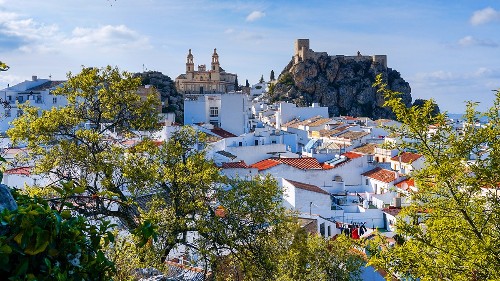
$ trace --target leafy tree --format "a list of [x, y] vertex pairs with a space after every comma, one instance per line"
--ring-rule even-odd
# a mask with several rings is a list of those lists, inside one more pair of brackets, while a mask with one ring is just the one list
[[108, 231], [109, 223], [103, 223], [98, 226], [90, 222], [82, 216], [73, 216], [67, 210], [60, 213], [52, 209], [44, 199], [34, 198], [14, 192], [13, 195], [18, 205], [18, 209], [11, 211], [5, 208], [0, 214], [0, 224], [7, 229], [0, 234], [0, 276], [14, 280], [111, 280], [111, 275], [114, 270], [114, 264], [105, 257], [101, 248], [114, 239], [113, 234]]
[[[425, 105], [426, 100], [422, 99], [417, 99], [413, 102], [412, 106], [417, 107], [421, 107]], [[434, 103], [434, 107], [432, 111], [432, 113], [434, 116], [441, 112], [438, 105]]]
[[248, 78], [247, 80], [246, 78], [245, 87], [250, 87], [250, 85], [248, 81]]
[[[140, 176], [146, 176], [141, 172], [143, 159], [140, 157], [151, 147], [146, 140], [143, 145], [136, 145], [132, 150], [118, 144], [121, 140], [112, 137], [116, 133], [131, 137], [134, 129], [145, 130], [156, 128], [158, 118], [155, 109], [158, 104], [157, 95], [149, 95], [146, 99], [136, 94], [141, 78], [133, 78], [131, 74], [108, 66], [102, 69], [92, 68], [85, 68], [77, 75], [68, 74], [68, 81], [61, 87], [53, 91], [53, 94], [67, 97], [68, 105], [42, 112], [28, 104], [21, 107], [25, 114], [13, 121], [13, 126], [7, 133], [14, 143], [25, 143], [29, 149], [29, 158], [35, 163], [35, 172], [50, 175], [56, 182], [48, 188], [56, 190], [56, 198], [51, 198], [61, 209], [69, 202], [69, 206], [83, 215], [96, 217], [109, 216], [122, 218], [130, 226], [136, 226], [136, 208], [130, 205], [131, 201], [125, 192], [127, 188], [133, 192], [140, 192]], [[69, 189], [61, 186], [61, 182], [71, 182], [73, 186]], [[111, 206], [120, 206], [118, 210]]]
[[259, 78], [259, 83], [264, 83], [265, 82], [262, 74], [260, 80]]
[[[412, 174], [416, 182], [419, 191], [411, 194], [411, 205], [403, 210], [397, 223], [397, 231], [400, 236], [407, 238], [394, 248], [377, 245], [371, 247], [372, 253], [371, 263], [401, 277], [423, 280], [500, 280], [500, 274], [500, 209], [499, 198], [500, 165], [500, 92], [496, 90], [496, 98], [492, 107], [486, 113], [480, 113], [475, 110], [476, 103], [468, 102], [466, 113], [466, 123], [459, 134], [442, 113], [434, 114], [435, 105], [432, 100], [425, 101], [422, 106], [406, 107], [397, 93], [387, 89], [380, 75], [375, 83], [386, 96], [386, 105], [391, 107], [403, 125], [399, 128], [391, 128], [393, 133], [416, 141], [408, 143], [402, 142], [399, 149], [413, 149], [424, 155], [426, 163], [424, 168]], [[477, 116], [486, 116], [490, 123], [480, 127], [473, 125]], [[429, 124], [439, 127], [436, 132], [429, 132]], [[474, 161], [469, 161], [471, 154], [481, 155]]]
[[274, 70], [271, 70], [270, 77], [270, 81], [274, 81], [275, 79], [275, 75]]
[[340, 281], [361, 280], [361, 268], [366, 263], [362, 253], [353, 249], [353, 242], [343, 235], [339, 236], [334, 240], [326, 240], [320, 236], [307, 234], [303, 229], [297, 228], [294, 233], [294, 236], [291, 245], [280, 258], [278, 272], [276, 280], [290, 281], [295, 280], [323, 280]]

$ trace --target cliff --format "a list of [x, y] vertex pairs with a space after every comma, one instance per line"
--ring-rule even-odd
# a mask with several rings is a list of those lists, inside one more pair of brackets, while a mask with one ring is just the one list
[[331, 116], [345, 115], [378, 118], [394, 118], [393, 112], [388, 108], [383, 107], [384, 99], [372, 86], [377, 74], [381, 73], [386, 81], [390, 89], [402, 93], [402, 98], [407, 106], [411, 106], [412, 97], [409, 84], [401, 77], [399, 72], [386, 66], [386, 60], [378, 61], [369, 56], [330, 56], [326, 53], [317, 53], [309, 50], [309, 55], [301, 57], [294, 57], [281, 73], [276, 84], [271, 87], [269, 94], [270, 101], [289, 101], [301, 106], [307, 106], [314, 102], [318, 102], [323, 106], [327, 106]]
[[162, 113], [170, 112], [174, 112], [176, 115], [176, 122], [181, 123], [183, 122], [183, 109], [184, 105], [183, 100], [183, 96], [176, 91], [175, 85], [173, 81], [169, 76], [165, 75], [160, 72], [156, 71], [149, 71], [141, 73], [135, 73], [135, 76], [141, 77], [142, 85], [151, 85], [159, 91], [161, 95], [161, 101], [163, 102]]

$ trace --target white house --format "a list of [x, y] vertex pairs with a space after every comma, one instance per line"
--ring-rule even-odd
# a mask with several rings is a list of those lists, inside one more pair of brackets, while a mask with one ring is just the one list
[[194, 94], [186, 95], [184, 102], [184, 124], [189, 125], [201, 123], [209, 123], [228, 131], [236, 135], [241, 135], [250, 131], [250, 124], [249, 120], [251, 116], [251, 108], [248, 99], [248, 95], [241, 92], [230, 92], [232, 93], [204, 94]]
[[30, 105], [38, 107], [43, 110], [48, 110], [54, 107], [63, 106], [67, 104], [67, 99], [63, 96], [57, 96], [52, 94], [52, 91], [66, 81], [53, 81], [49, 79], [40, 79], [36, 76], [32, 76], [32, 80], [28, 80], [7, 88], [0, 90], [0, 98], [8, 103], [9, 107], [0, 107], [0, 115], [3, 118], [0, 123], [0, 132], [5, 132], [10, 127], [10, 123], [18, 116], [22, 115], [22, 111], [18, 106], [29, 101]]
[[380, 194], [384, 193], [389, 192], [390, 188], [397, 182], [402, 180], [405, 178], [400, 178], [398, 172], [385, 169], [378, 167], [361, 174], [363, 180], [363, 184], [369, 189], [376, 194]]
[[313, 103], [311, 107], [297, 107], [295, 104], [286, 102], [280, 102], [278, 105], [278, 109], [276, 113], [276, 128], [280, 128], [282, 124], [290, 121], [296, 118], [303, 120], [311, 118], [316, 116], [320, 116], [324, 118], [329, 118], [328, 111], [328, 107], [322, 107], [317, 103]]
[[403, 174], [407, 174], [415, 170], [419, 170], [424, 166], [425, 158], [420, 154], [408, 152], [403, 152], [391, 158], [390, 162], [391, 164], [391, 168], [396, 171]]
[[292, 210], [310, 215], [315, 214], [322, 216], [331, 216], [331, 200], [330, 193], [317, 186], [282, 178], [279, 182], [283, 189], [283, 205]]

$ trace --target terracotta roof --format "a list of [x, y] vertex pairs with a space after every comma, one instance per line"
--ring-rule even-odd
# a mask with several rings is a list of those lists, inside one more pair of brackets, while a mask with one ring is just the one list
[[328, 118], [319, 118], [315, 120], [313, 120], [309, 123], [304, 125], [306, 125], [311, 127], [315, 127], [320, 126], [332, 121], [332, 119]]
[[20, 167], [11, 169], [5, 171], [4, 174], [11, 175], [22, 175], [27, 176], [31, 175], [31, 167]]
[[352, 140], [355, 140], [363, 137], [370, 134], [370, 133], [362, 131], [348, 131], [346, 132], [341, 134], [336, 137], [341, 138]]
[[316, 158], [308, 157], [305, 157], [301, 158], [271, 158], [278, 161], [284, 164], [286, 164], [293, 167], [305, 170], [314, 169], [322, 169], [322, 167], [319, 163]]
[[376, 167], [376, 168], [362, 174], [362, 176], [364, 176], [383, 182], [388, 183], [393, 181], [397, 179], [396, 174], [396, 172], [380, 168], [381, 167]]
[[271, 157], [273, 158], [266, 159], [253, 164], [249, 167], [256, 168], [260, 171], [276, 166], [280, 164], [284, 164], [300, 169], [304, 170], [315, 169], [321, 170], [323, 169], [322, 165], [318, 162], [316, 158], [307, 157], [299, 158], [283, 158]]
[[293, 119], [289, 121], [284, 124], [280, 125], [283, 127], [298, 127], [298, 125], [295, 125], [301, 122], [299, 119]]
[[410, 164], [416, 160], [423, 156], [424, 155], [408, 152], [403, 152], [402, 154], [398, 155], [395, 156], [390, 159], [393, 161], [401, 161], [402, 163], [406, 163]]
[[394, 185], [401, 189], [406, 191], [410, 192], [414, 191], [410, 188], [413, 187], [415, 187], [415, 184], [414, 179], [406, 179]]
[[297, 188], [298, 188], [309, 191], [318, 193], [325, 194], [329, 195], [329, 193], [322, 189], [317, 186], [303, 183], [294, 181], [288, 179], [284, 179], [287, 181]]
[[266, 159], [261, 161], [260, 161], [249, 166], [252, 168], [257, 168], [259, 172], [260, 171], [268, 169], [278, 165], [282, 163], [272, 159]]
[[395, 207], [394, 207], [390, 207], [388, 208], [384, 208], [382, 211], [389, 214], [393, 216], [397, 216], [401, 211], [403, 209]]
[[249, 168], [249, 167], [242, 159], [242, 161], [234, 162], [226, 162], [222, 163], [222, 168], [225, 169], [245, 168]]
[[363, 156], [362, 154], [350, 151], [348, 152], [347, 152], [341, 155], [343, 155], [347, 157], [347, 158], [352, 159], [358, 158]]
[[215, 128], [210, 130], [211, 132], [223, 138], [235, 137], [237, 136], [221, 128]]
[[369, 143], [363, 145], [353, 149], [352, 151], [364, 154], [375, 154], [375, 149], [377, 146], [377, 144]]

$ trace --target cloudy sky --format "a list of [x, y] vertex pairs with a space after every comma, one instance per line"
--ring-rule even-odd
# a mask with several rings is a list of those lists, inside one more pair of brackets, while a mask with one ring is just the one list
[[388, 66], [399, 71], [411, 85], [413, 98], [434, 98], [443, 110], [453, 113], [463, 112], [466, 99], [480, 102], [479, 109], [483, 110], [492, 104], [494, 96], [492, 90], [500, 88], [500, 1], [429, 0], [413, 1], [381, 0], [377, 1], [297, 0], [244, 1], [230, 0], [0, 0], [0, 59], [11, 67], [9, 71], [0, 73], [0, 89], [30, 79], [32, 75], [55, 80], [64, 80], [68, 71], [76, 73], [84, 66], [99, 66], [111, 65], [127, 71], [157, 70], [174, 78], [185, 71], [185, 62], [188, 49], [192, 48], [195, 64], [210, 64], [212, 49], [217, 48], [222, 68], [229, 72], [237, 73], [240, 81], [254, 83], [263, 75], [267, 80], [272, 69], [279, 74], [292, 57], [294, 40], [298, 38], [310, 38], [310, 48], [316, 51], [325, 51], [331, 54], [355, 55], [359, 50], [362, 54], [387, 54]]

